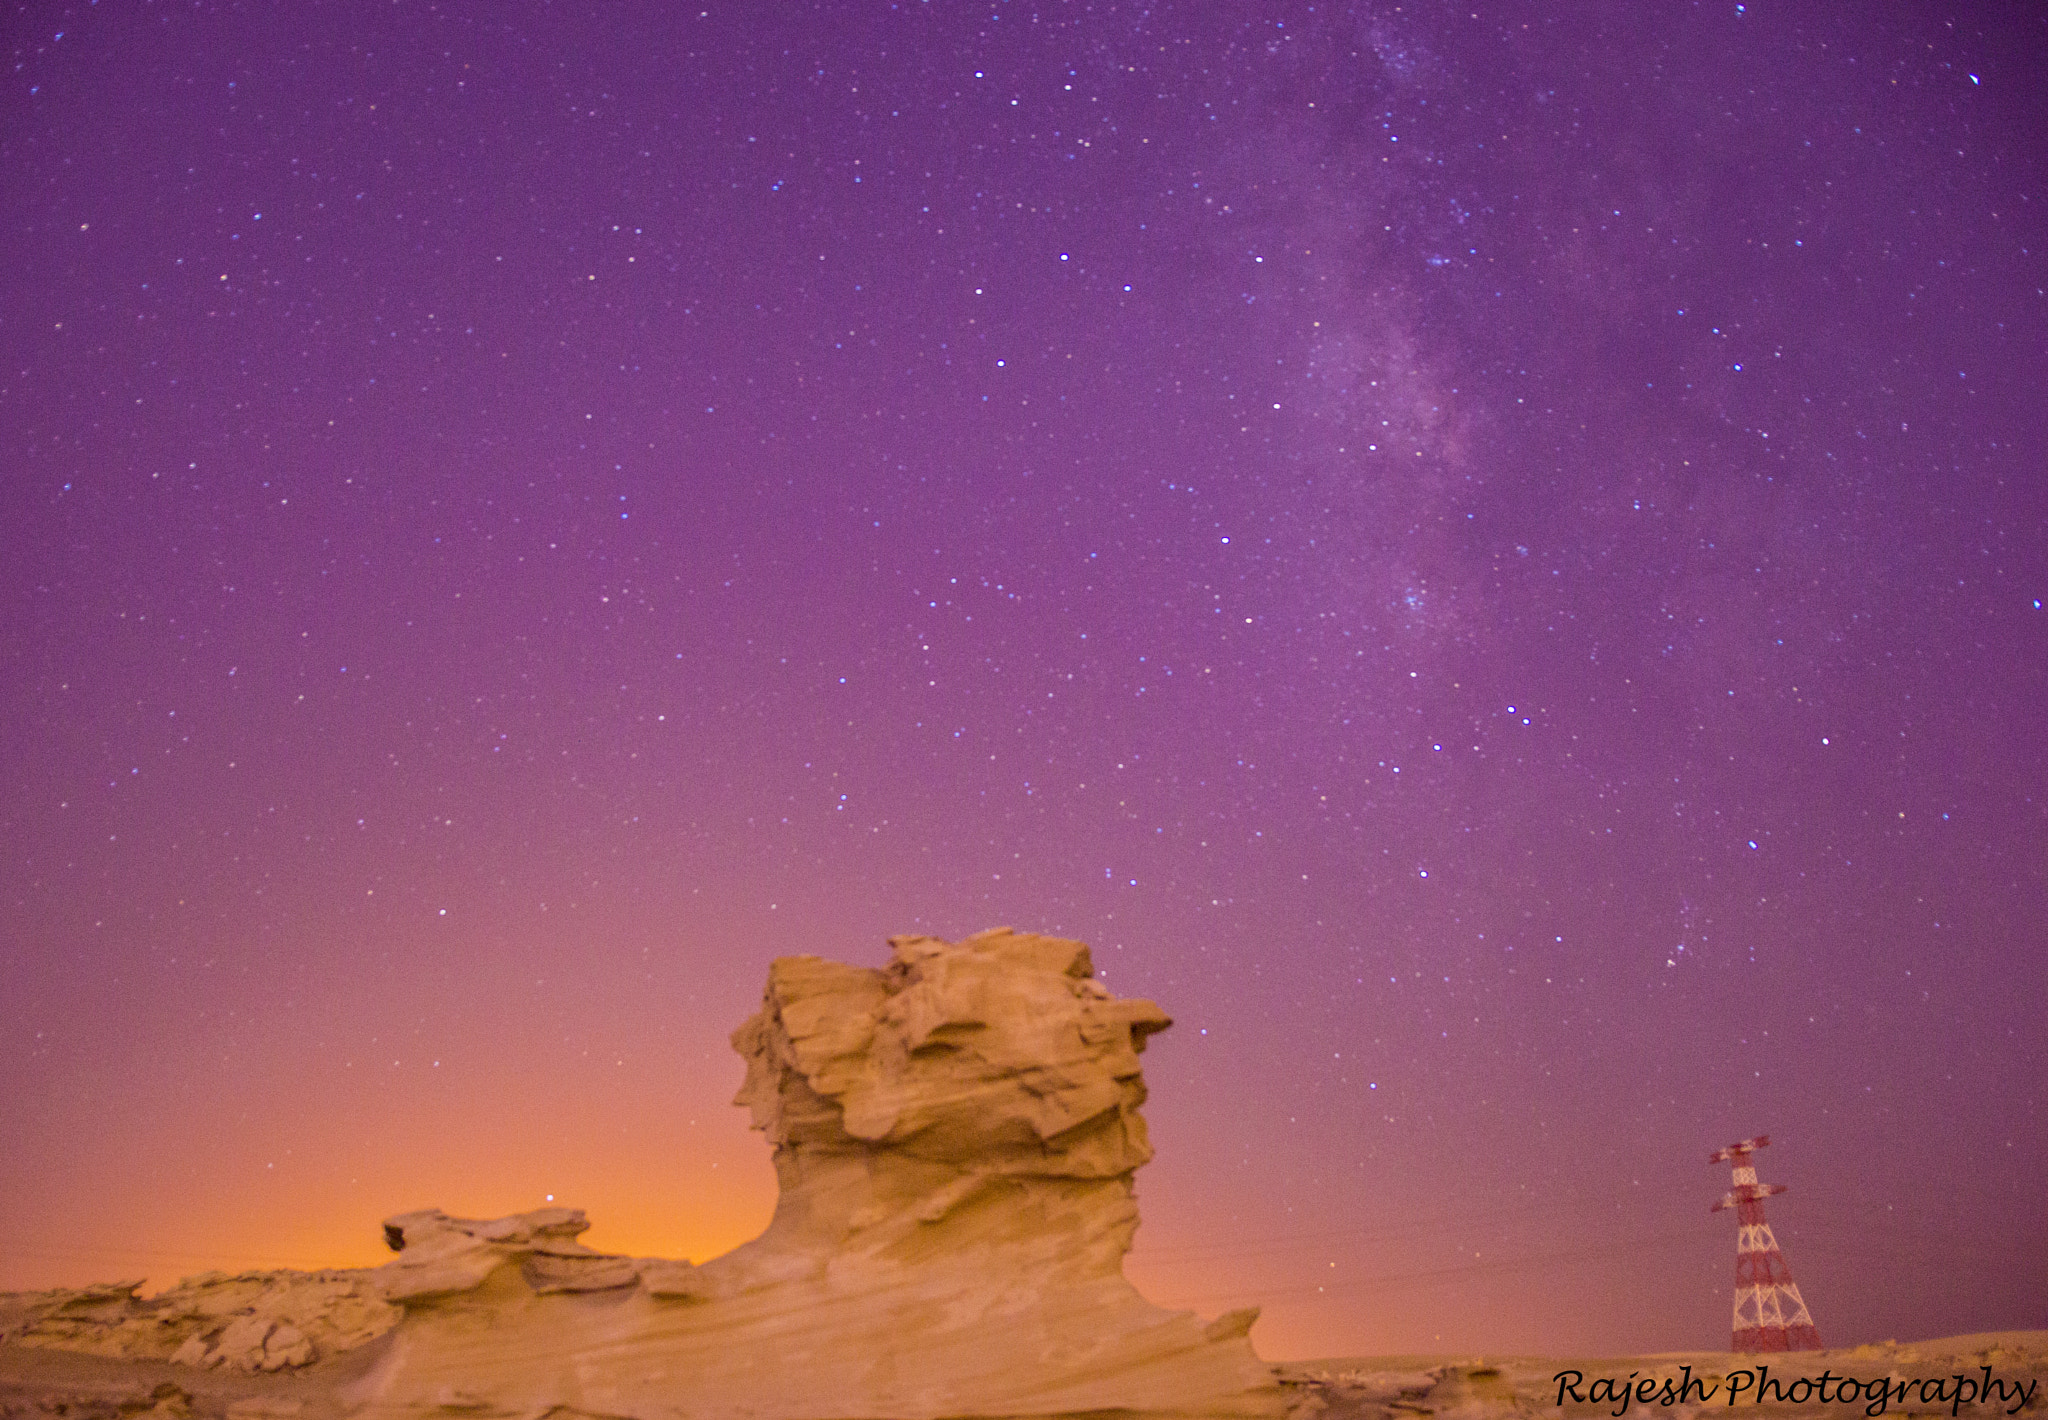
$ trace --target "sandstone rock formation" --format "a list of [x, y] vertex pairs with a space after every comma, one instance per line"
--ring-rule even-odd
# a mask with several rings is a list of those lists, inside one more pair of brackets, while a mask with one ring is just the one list
[[[761, 1011], [733, 1036], [748, 1073], [739, 1097], [773, 1145], [781, 1196], [764, 1236], [704, 1265], [600, 1257], [573, 1246], [581, 1215], [540, 1215], [477, 1225], [420, 1213], [391, 1222], [405, 1248], [378, 1286], [406, 1308], [400, 1347], [364, 1388], [365, 1412], [395, 1420], [457, 1408], [480, 1415], [525, 1414], [556, 1407], [605, 1416], [1009, 1416], [1116, 1410], [1248, 1415], [1278, 1413], [1282, 1396], [1245, 1338], [1255, 1312], [1208, 1323], [1147, 1304], [1119, 1268], [1137, 1222], [1131, 1175], [1148, 1157], [1138, 1051], [1170, 1020], [1151, 1002], [1117, 1000], [1095, 979], [1083, 944], [998, 929], [952, 944], [926, 937], [896, 937], [890, 966], [872, 970], [802, 956], [774, 962]], [[416, 1234], [430, 1253], [408, 1270]]]
[[[998, 929], [953, 944], [927, 937], [892, 938], [892, 961], [876, 970], [800, 956], [773, 963], [761, 1010], [732, 1037], [748, 1068], [738, 1099], [773, 1145], [781, 1196], [763, 1236], [706, 1264], [600, 1255], [575, 1241], [588, 1225], [579, 1211], [553, 1208], [486, 1222], [413, 1211], [384, 1223], [395, 1259], [374, 1271], [205, 1276], [144, 1300], [134, 1284], [4, 1299], [0, 1329], [14, 1345], [177, 1363], [225, 1376], [306, 1370], [355, 1350], [367, 1359], [327, 1392], [293, 1382], [320, 1414], [373, 1420], [539, 1417], [558, 1412], [636, 1420], [917, 1420], [1113, 1411], [1230, 1417], [1278, 1416], [1287, 1400], [1248, 1342], [1251, 1309], [1208, 1322], [1146, 1303], [1120, 1272], [1138, 1220], [1132, 1174], [1149, 1159], [1138, 1052], [1171, 1021], [1150, 1001], [1118, 1000], [1095, 979], [1084, 944]], [[268, 1404], [262, 1393], [236, 1393], [232, 1406]]]
[[521, 1278], [534, 1294], [601, 1291], [636, 1285], [640, 1270], [630, 1259], [595, 1253], [574, 1239], [590, 1226], [581, 1210], [554, 1207], [487, 1222], [452, 1218], [438, 1210], [423, 1210], [390, 1218], [383, 1223], [387, 1244], [402, 1255], [366, 1277], [379, 1296], [393, 1302], [420, 1301], [474, 1290], [507, 1262], [518, 1262]]
[[[875, 971], [807, 957], [774, 962], [761, 1013], [737, 1030], [732, 1042], [749, 1066], [739, 1099], [774, 1146], [780, 1194], [774, 1224], [755, 1247], [765, 1251], [946, 1257], [938, 1239], [1000, 1249], [1029, 1274], [1093, 1275], [1116, 1269], [1137, 1223], [1131, 1175], [1152, 1156], [1139, 1108], [1145, 1097], [1138, 1058], [1148, 1035], [1168, 1028], [1171, 1020], [1150, 1001], [1119, 1001], [1095, 979], [1084, 944], [999, 930], [978, 934], [957, 947], [929, 937], [895, 937], [891, 968]], [[931, 1234], [931, 1226], [971, 1212], [978, 1221], [965, 1225]], [[994, 1207], [972, 1208], [985, 1194]]]

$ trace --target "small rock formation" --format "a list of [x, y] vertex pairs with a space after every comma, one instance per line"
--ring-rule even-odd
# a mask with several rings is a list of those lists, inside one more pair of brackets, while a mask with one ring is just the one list
[[[894, 937], [890, 965], [873, 970], [802, 956], [773, 962], [761, 1010], [732, 1037], [748, 1068], [738, 1099], [773, 1146], [781, 1195], [763, 1236], [705, 1264], [601, 1255], [575, 1241], [588, 1225], [580, 1211], [552, 1208], [484, 1222], [414, 1211], [384, 1223], [394, 1260], [372, 1271], [198, 1277], [159, 1297], [137, 1299], [134, 1284], [0, 1300], [0, 1328], [13, 1343], [255, 1374], [305, 1366], [396, 1332], [320, 1408], [369, 1420], [617, 1417], [626, 1420], [924, 1420], [1116, 1411], [1258, 1419], [1283, 1414], [1287, 1398], [1247, 1341], [1255, 1309], [1203, 1321], [1146, 1303], [1120, 1271], [1138, 1221], [1132, 1176], [1149, 1158], [1139, 1053], [1171, 1021], [1150, 1001], [1116, 999], [1095, 977], [1083, 943], [995, 929], [954, 944], [928, 937]], [[253, 1420], [262, 1395], [235, 1400]]]
[[383, 1224], [387, 1244], [401, 1254], [397, 1260], [367, 1275], [377, 1294], [391, 1302], [419, 1301], [474, 1290], [505, 1262], [517, 1261], [522, 1279], [535, 1294], [602, 1291], [636, 1285], [640, 1271], [631, 1259], [596, 1253], [574, 1240], [590, 1226], [581, 1210], [554, 1207], [491, 1221], [452, 1219], [439, 1210], [423, 1210], [390, 1218]]

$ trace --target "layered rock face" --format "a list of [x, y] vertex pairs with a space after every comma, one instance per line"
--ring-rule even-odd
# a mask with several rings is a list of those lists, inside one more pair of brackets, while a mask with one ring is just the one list
[[1085, 944], [996, 930], [954, 945], [926, 937], [893, 938], [891, 967], [874, 971], [813, 958], [785, 958], [772, 965], [762, 1012], [737, 1030], [732, 1042], [749, 1066], [739, 1099], [774, 1146], [780, 1193], [774, 1224], [756, 1246], [886, 1262], [989, 1266], [991, 1249], [1034, 1279], [1079, 1279], [1116, 1272], [1137, 1222], [1131, 1175], [1152, 1156], [1139, 1108], [1145, 1097], [1138, 1054], [1171, 1020], [1149, 1000], [1118, 1000], [1095, 979]]
[[386, 1339], [317, 1410], [375, 1420], [574, 1414], [652, 1420], [927, 1420], [1108, 1411], [1209, 1416], [1278, 1416], [1284, 1395], [1247, 1340], [1253, 1310], [1207, 1322], [1146, 1303], [1120, 1272], [1138, 1218], [1131, 1177], [1149, 1158], [1139, 1051], [1171, 1021], [1150, 1001], [1118, 1000], [1095, 979], [1084, 944], [996, 929], [954, 944], [927, 937], [895, 937], [888, 966], [873, 970], [802, 956], [773, 963], [761, 1011], [732, 1037], [748, 1068], [738, 1099], [773, 1145], [781, 1196], [763, 1236], [705, 1264], [599, 1255], [577, 1242], [584, 1215], [556, 1208], [490, 1221], [457, 1219], [429, 1209], [384, 1224], [397, 1258], [375, 1271], [227, 1279], [256, 1289], [234, 1312], [95, 1293], [51, 1295], [13, 1327], [17, 1342], [252, 1371], [293, 1368]]

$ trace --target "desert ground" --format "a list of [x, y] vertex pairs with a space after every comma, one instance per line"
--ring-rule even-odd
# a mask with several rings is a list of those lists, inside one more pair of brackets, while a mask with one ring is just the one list
[[[1704, 1402], [1695, 1388], [1684, 1404], [1631, 1400], [1626, 1413], [1691, 1419], [1730, 1408], [1725, 1389], [1729, 1375], [1768, 1368], [1768, 1379], [1789, 1383], [1824, 1376], [1908, 1384], [1912, 1393], [1877, 1412], [1895, 1416], [2041, 1414], [2048, 1411], [2048, 1331], [2014, 1331], [1776, 1355], [1696, 1352], [1638, 1356], [1360, 1356], [1278, 1364], [1271, 1369], [1290, 1416], [1303, 1420], [1484, 1420], [1488, 1417], [1612, 1416], [1619, 1407], [1612, 1401], [1557, 1403], [1560, 1373], [1580, 1372], [1582, 1396], [1600, 1379], [1701, 1380], [1722, 1388]], [[355, 1398], [398, 1340], [395, 1331], [362, 1348], [298, 1367], [263, 1373], [230, 1366], [199, 1369], [162, 1360], [122, 1359], [33, 1344], [11, 1332], [0, 1344], [0, 1418], [20, 1420], [341, 1420], [356, 1408]], [[1752, 1383], [1731, 1408], [1773, 1417], [1869, 1415], [1872, 1403], [1861, 1395], [1845, 1404], [1831, 1386], [1829, 1403], [1757, 1402]], [[0, 1296], [0, 1326], [22, 1317], [51, 1294]], [[1991, 1380], [2011, 1386], [2002, 1397], [1959, 1399], [1958, 1381], [1982, 1381], [1989, 1366]], [[450, 1420], [485, 1412], [449, 1407]]]

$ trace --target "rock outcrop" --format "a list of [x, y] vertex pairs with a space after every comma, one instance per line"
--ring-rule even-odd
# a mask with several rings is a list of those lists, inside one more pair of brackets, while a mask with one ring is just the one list
[[1255, 1310], [1204, 1321], [1148, 1304], [1121, 1274], [1138, 1218], [1132, 1176], [1149, 1158], [1139, 1053], [1171, 1021], [1150, 1001], [1117, 999], [1096, 979], [1082, 943], [995, 929], [954, 944], [927, 937], [892, 938], [892, 961], [876, 970], [802, 956], [773, 963], [761, 1010], [732, 1037], [748, 1068], [738, 1099], [772, 1143], [781, 1195], [763, 1236], [705, 1264], [601, 1255], [575, 1241], [587, 1225], [581, 1212], [554, 1208], [483, 1222], [427, 1210], [393, 1217], [383, 1226], [396, 1258], [374, 1271], [198, 1278], [159, 1298], [137, 1299], [133, 1284], [19, 1299], [7, 1329], [15, 1343], [247, 1373], [294, 1370], [395, 1333], [322, 1409], [372, 1420], [528, 1417], [560, 1412], [637, 1420], [921, 1420], [1113, 1411], [1228, 1417], [1279, 1416], [1287, 1400], [1247, 1341]]
[[1145, 1097], [1138, 1056], [1148, 1036], [1172, 1024], [1151, 1001], [1117, 999], [1094, 978], [1087, 947], [1077, 942], [992, 930], [956, 946], [928, 937], [893, 938], [894, 962], [884, 971], [804, 957], [780, 959], [772, 965], [763, 1010], [734, 1033], [733, 1044], [749, 1065], [739, 1099], [774, 1146], [780, 1194], [774, 1224], [754, 1248], [852, 1258], [957, 1261], [961, 1249], [1002, 1252], [1026, 1275], [1092, 1276], [1117, 1270], [1137, 1222], [1131, 1175], [1152, 1156], [1139, 1108]]
[[456, 1408], [480, 1415], [527, 1414], [554, 1407], [603, 1416], [939, 1417], [1040, 1415], [1111, 1410], [1253, 1416], [1279, 1413], [1283, 1397], [1247, 1342], [1251, 1311], [1208, 1322], [1152, 1306], [1123, 1278], [1120, 1264], [1138, 1220], [1131, 1176], [1148, 1158], [1139, 1052], [1170, 1021], [1152, 1002], [1115, 999], [1094, 977], [1085, 945], [998, 929], [953, 944], [926, 937], [894, 938], [890, 965], [873, 970], [802, 956], [773, 963], [761, 1011], [733, 1036], [748, 1072], [738, 1098], [773, 1145], [781, 1194], [765, 1235], [705, 1264], [600, 1257], [573, 1246], [581, 1215], [540, 1215], [477, 1225], [420, 1213], [392, 1221], [405, 1250], [382, 1274], [400, 1275], [418, 1239], [430, 1251], [382, 1293], [406, 1307], [401, 1347], [365, 1391], [366, 1413], [397, 1420]]
[[419, 1302], [474, 1290], [505, 1264], [517, 1263], [522, 1280], [534, 1294], [605, 1291], [637, 1285], [640, 1267], [630, 1259], [595, 1252], [574, 1240], [590, 1226], [581, 1210], [550, 1208], [490, 1221], [454, 1219], [438, 1210], [423, 1210], [390, 1218], [383, 1224], [387, 1245], [402, 1255], [393, 1262], [366, 1275], [378, 1295], [391, 1302]]

